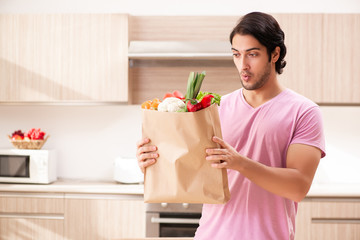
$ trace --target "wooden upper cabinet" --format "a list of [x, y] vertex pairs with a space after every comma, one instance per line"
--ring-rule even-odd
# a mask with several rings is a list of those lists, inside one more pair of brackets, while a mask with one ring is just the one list
[[360, 14], [279, 14], [275, 16], [285, 33], [285, 42], [287, 46], [287, 54], [285, 58], [287, 65], [284, 69], [284, 72], [279, 77], [284, 85], [320, 104], [360, 104], [360, 70], [359, 66], [360, 62]]
[[278, 76], [283, 85], [317, 102], [322, 100], [323, 81], [322, 80], [322, 29], [322, 14], [280, 14], [274, 16], [278, 21], [285, 34], [285, 44], [287, 48], [287, 52], [285, 57], [286, 65], [282, 73]]
[[22, 14], [16, 15], [6, 14], [0, 16], [0, 81], [1, 85], [0, 92], [0, 102], [38, 102], [60, 102], [64, 101], [95, 102], [109, 101], [114, 102], [123, 102], [128, 100], [128, 61], [127, 57], [128, 41], [128, 16], [124, 14], [42, 14], [28, 15]]
[[323, 73], [322, 80], [324, 84], [323, 95], [322, 102], [339, 103], [360, 103], [360, 21], [360, 14], [325, 14], [323, 22], [323, 44], [322, 59]]
[[[320, 104], [360, 104], [360, 66], [360, 14], [307, 14], [272, 14], [278, 21], [285, 34], [285, 43], [287, 47], [287, 53], [285, 59], [287, 64], [279, 78], [284, 85]], [[208, 73], [204, 83], [203, 90], [215, 91], [220, 94], [225, 94], [241, 87], [239, 77], [236, 69], [230, 59], [221, 61], [188, 59], [186, 63], [182, 58], [177, 61], [153, 61], [138, 60], [130, 69], [131, 99], [134, 104], [156, 97], [162, 97], [165, 92], [176, 89], [185, 91], [188, 71], [200, 71], [204, 70]], [[230, 33], [240, 17], [228, 16], [190, 16], [185, 17], [179, 16], [131, 16], [129, 22], [130, 30], [129, 41], [199, 41], [206, 40], [227, 41]]]

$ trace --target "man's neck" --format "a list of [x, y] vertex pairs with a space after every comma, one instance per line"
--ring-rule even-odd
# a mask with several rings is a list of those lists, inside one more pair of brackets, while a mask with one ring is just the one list
[[271, 81], [268, 81], [265, 85], [258, 89], [254, 90], [249, 90], [243, 89], [243, 94], [245, 99], [248, 103], [251, 106], [255, 108], [263, 104], [276, 96], [280, 93], [286, 88], [282, 87], [276, 78]]

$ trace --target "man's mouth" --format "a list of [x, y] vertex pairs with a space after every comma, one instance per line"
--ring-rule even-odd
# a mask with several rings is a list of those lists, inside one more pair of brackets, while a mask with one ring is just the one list
[[251, 74], [242, 72], [241, 74], [241, 78], [245, 81], [247, 82], [247, 80], [248, 82], [251, 76]]

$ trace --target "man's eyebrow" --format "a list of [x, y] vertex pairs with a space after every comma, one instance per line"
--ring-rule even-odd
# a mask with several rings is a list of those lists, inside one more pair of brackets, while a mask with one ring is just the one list
[[[254, 47], [255, 48], [250, 48], [244, 51], [246, 52], [254, 50], [260, 50], [260, 48]], [[234, 48], [232, 48], [230, 49], [238, 52], [240, 51]]]

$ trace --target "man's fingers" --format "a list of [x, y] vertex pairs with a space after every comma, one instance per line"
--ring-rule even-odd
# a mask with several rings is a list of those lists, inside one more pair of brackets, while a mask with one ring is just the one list
[[145, 173], [145, 169], [150, 166], [154, 164], [155, 164], [156, 160], [157, 159], [147, 159], [147, 160], [139, 162], [139, 166], [142, 172]]
[[145, 139], [141, 139], [141, 140], [137, 142], [137, 148], [139, 148], [143, 146], [145, 144], [149, 143], [150, 141], [150, 139], [148, 138], [143, 138]]

